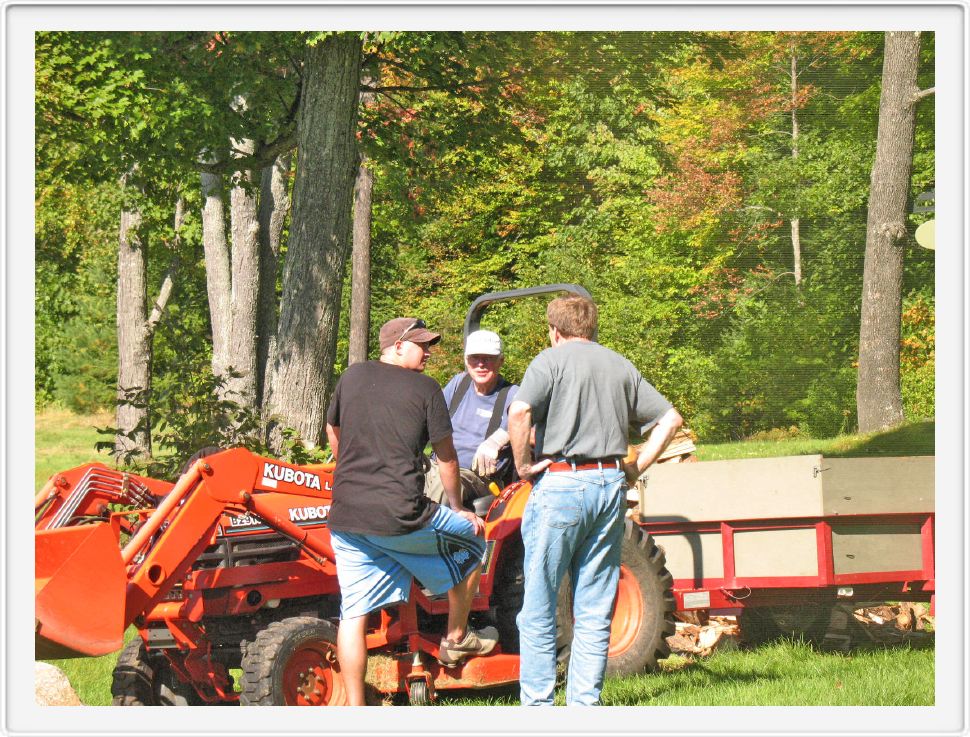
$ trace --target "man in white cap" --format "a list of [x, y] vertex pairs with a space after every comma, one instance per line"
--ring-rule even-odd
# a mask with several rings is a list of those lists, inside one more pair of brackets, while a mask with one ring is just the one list
[[[463, 500], [467, 503], [476, 498], [488, 495], [488, 484], [494, 481], [501, 487], [510, 481], [514, 470], [509, 443], [507, 408], [515, 398], [518, 386], [507, 381], [499, 373], [504, 360], [501, 337], [491, 330], [477, 330], [467, 336], [464, 352], [466, 371], [453, 376], [443, 390], [454, 430], [453, 439], [459, 462], [463, 495]], [[425, 493], [432, 499], [440, 502], [446, 494], [441, 483], [436, 459], [432, 457], [431, 466], [426, 473]]]

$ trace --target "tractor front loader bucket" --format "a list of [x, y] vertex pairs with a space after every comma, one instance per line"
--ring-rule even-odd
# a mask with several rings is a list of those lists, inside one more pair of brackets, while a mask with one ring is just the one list
[[35, 659], [49, 659], [104, 655], [122, 648], [123, 641], [127, 576], [117, 540], [108, 523], [96, 524], [35, 531]]

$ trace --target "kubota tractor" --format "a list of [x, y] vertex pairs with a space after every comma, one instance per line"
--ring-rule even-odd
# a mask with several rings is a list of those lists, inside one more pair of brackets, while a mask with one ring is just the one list
[[[37, 659], [103, 655], [121, 649], [111, 690], [115, 705], [328, 705], [346, 701], [335, 653], [339, 590], [327, 524], [334, 465], [297, 466], [235, 448], [194, 460], [175, 484], [91, 464], [53, 475], [35, 500], [35, 647]], [[478, 505], [487, 543], [483, 575], [472, 605], [472, 620], [496, 625], [501, 638], [494, 652], [451, 668], [435, 661], [447, 618], [447, 597], [430, 597], [416, 582], [409, 601], [371, 614], [367, 639], [370, 654], [367, 681], [380, 694], [407, 693], [411, 704], [428, 704], [439, 690], [487, 688], [517, 682], [519, 673], [517, 617], [523, 590], [521, 519], [532, 485], [518, 481]], [[674, 632], [672, 580], [662, 552], [639, 526], [627, 520], [609, 652], [608, 674], [630, 674], [652, 669], [668, 653], [665, 637]], [[558, 645], [565, 661], [571, 639], [570, 586], [565, 582], [560, 596]], [[572, 285], [555, 285], [488, 297], [561, 290]], [[125, 630], [132, 624], [139, 634], [122, 649]], [[229, 672], [242, 670], [238, 685]]]

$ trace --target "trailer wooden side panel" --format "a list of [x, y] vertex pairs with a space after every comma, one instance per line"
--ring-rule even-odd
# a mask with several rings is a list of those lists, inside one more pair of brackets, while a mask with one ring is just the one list
[[874, 572], [884, 572], [918, 570], [922, 569], [922, 540], [920, 524], [838, 524], [832, 524], [832, 546], [834, 573], [838, 575]]
[[706, 532], [700, 533], [693, 532], [680, 534], [655, 534], [655, 542], [665, 550], [666, 566], [675, 579], [721, 579], [724, 575], [724, 561], [721, 536], [720, 532]]
[[776, 577], [819, 576], [818, 559], [815, 527], [795, 529], [738, 531], [734, 533], [735, 572], [736, 578], [761, 577]]
[[935, 509], [935, 458], [930, 456], [918, 457], [866, 458], [824, 458], [822, 474], [823, 515], [915, 513], [933, 513]]
[[639, 482], [641, 511], [644, 521], [707, 521], [817, 517], [822, 515], [822, 455], [716, 461], [687, 464], [655, 464]]

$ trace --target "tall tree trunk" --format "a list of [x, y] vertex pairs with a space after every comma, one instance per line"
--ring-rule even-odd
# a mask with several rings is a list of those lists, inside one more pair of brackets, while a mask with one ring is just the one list
[[202, 214], [203, 241], [208, 299], [212, 336], [212, 371], [215, 376], [223, 376], [229, 363], [231, 292], [231, 267], [229, 250], [226, 239], [222, 180], [220, 176], [203, 172], [201, 176], [201, 185], [204, 202]]
[[[797, 82], [798, 76], [796, 51], [793, 44], [791, 58], [791, 101], [792, 109], [791, 113], [792, 127], [792, 158], [797, 160], [799, 153], [798, 145], [799, 129], [797, 114], [798, 100], [797, 94], [798, 90]], [[791, 219], [790, 225], [791, 229], [791, 238], [793, 253], [793, 272], [796, 286], [800, 285], [802, 277], [800, 235], [800, 219], [796, 217]]]
[[147, 313], [147, 262], [145, 248], [137, 231], [143, 218], [138, 210], [123, 208], [120, 216], [116, 320], [118, 344], [118, 368], [115, 453], [120, 456], [151, 456], [150, 408], [152, 343], [155, 330], [163, 315], [173, 290], [180, 242], [180, 232], [184, 222], [184, 202], [180, 197], [176, 203], [174, 220], [175, 240], [173, 244], [174, 257], [164, 276], [157, 296], [152, 305], [151, 314]]
[[[367, 360], [370, 323], [371, 289], [371, 246], [372, 200], [374, 177], [372, 170], [368, 167], [366, 155], [361, 151], [355, 187], [352, 258], [351, 299], [349, 322], [349, 340], [348, 365]], [[366, 107], [372, 105], [376, 96], [371, 92], [363, 92], [361, 96], [361, 106]], [[364, 75], [361, 86], [368, 87], [374, 81], [370, 75]]]
[[[334, 35], [308, 49], [304, 71], [304, 89], [298, 121], [298, 164], [294, 188], [294, 205], [283, 283], [277, 355], [268, 389], [267, 411], [282, 422], [297, 429], [306, 443], [319, 444], [323, 437], [326, 408], [332, 389], [342, 283], [350, 242], [351, 209], [357, 159], [355, 139], [362, 42], [353, 34]], [[271, 433], [271, 441], [278, 449], [281, 437], [276, 426]]]
[[354, 206], [351, 299], [349, 322], [349, 348], [348, 365], [367, 360], [370, 323], [371, 289], [371, 236], [372, 198], [374, 175], [363, 158], [358, 170], [355, 191], [355, 201]]
[[260, 245], [260, 268], [257, 361], [257, 396], [261, 407], [264, 400], [264, 388], [269, 380], [269, 373], [275, 360], [278, 318], [276, 284], [282, 233], [289, 208], [288, 180], [292, 157], [290, 153], [284, 153], [262, 171], [259, 209]]
[[903, 421], [900, 381], [900, 327], [906, 208], [910, 180], [914, 134], [919, 44], [919, 32], [886, 32], [876, 152], [871, 178], [864, 267], [857, 392], [857, 407], [860, 432], [869, 432], [895, 426]]
[[[233, 186], [230, 194], [231, 250], [231, 300], [229, 334], [229, 362], [233, 371], [226, 381], [226, 397], [242, 406], [255, 409], [257, 382], [257, 312], [259, 300], [260, 260], [259, 227], [257, 211], [257, 191], [251, 170], [235, 172]], [[235, 141], [234, 147], [251, 155], [254, 149], [253, 141]]]
[[152, 453], [149, 427], [148, 394], [150, 390], [150, 343], [146, 325], [146, 255], [138, 231], [142, 218], [139, 210], [123, 208], [120, 216], [119, 237], [116, 322], [117, 326], [118, 360], [116, 424], [118, 431], [115, 440], [115, 452], [120, 456], [148, 456]]

